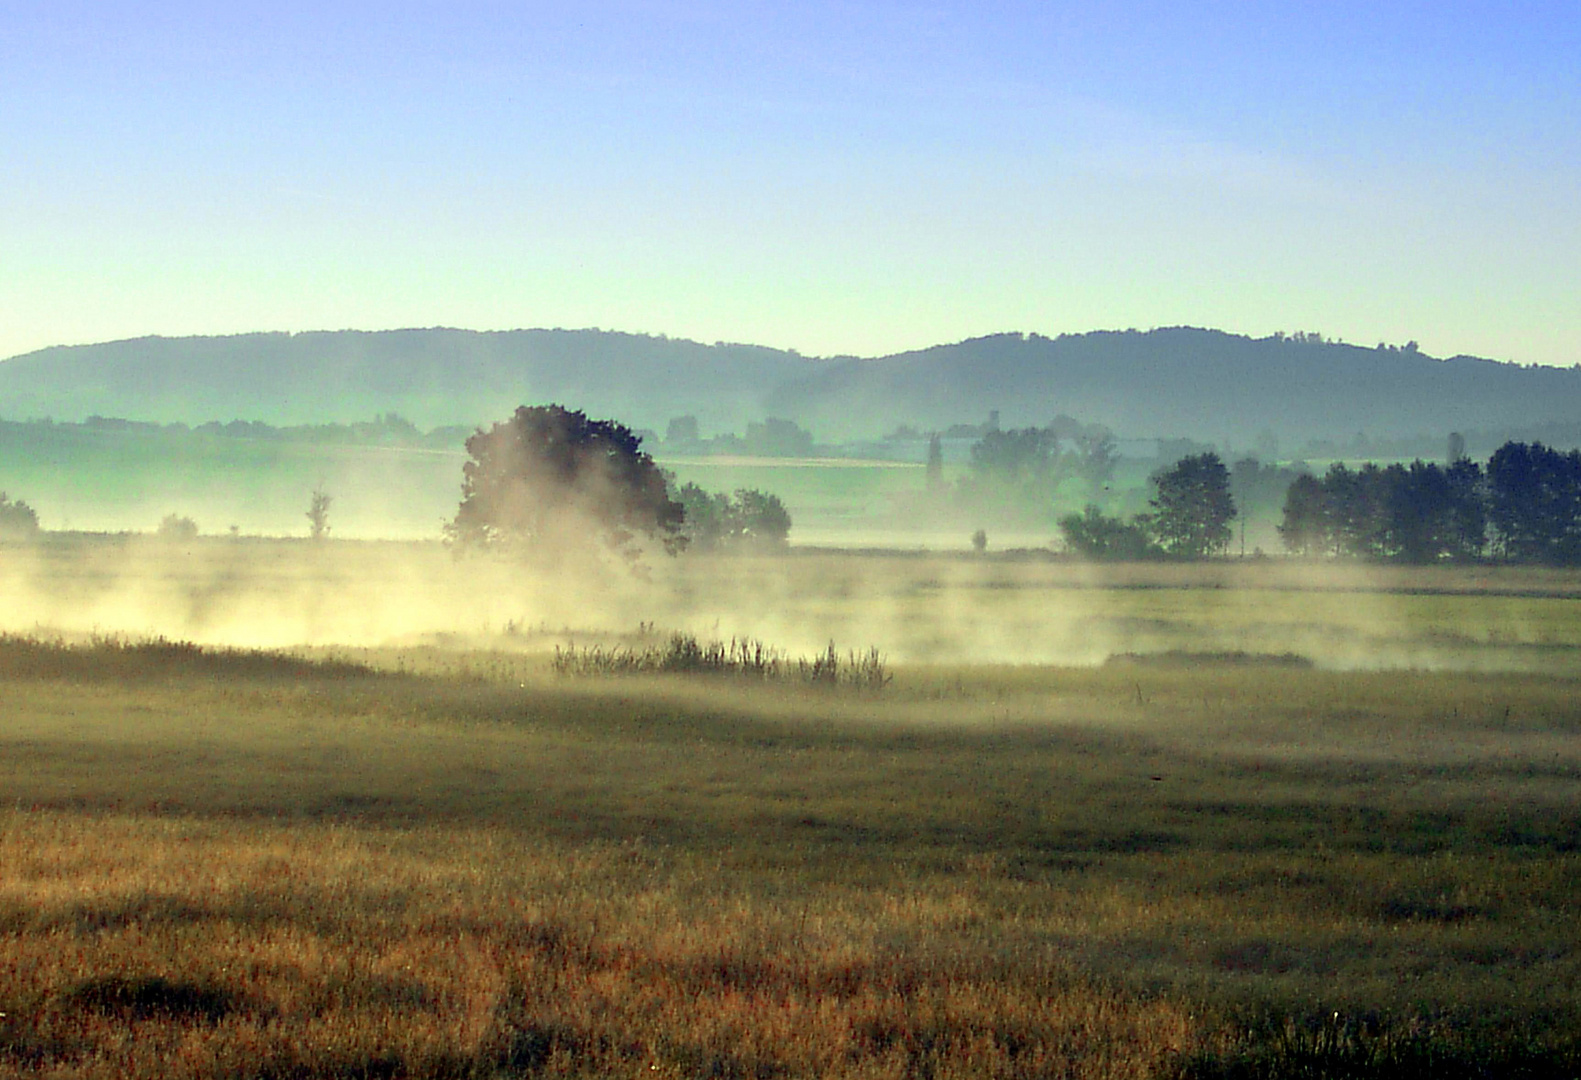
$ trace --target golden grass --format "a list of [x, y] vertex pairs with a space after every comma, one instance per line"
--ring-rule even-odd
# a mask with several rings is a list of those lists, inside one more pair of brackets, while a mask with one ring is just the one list
[[921, 956], [892, 946], [962, 914], [926, 902], [861, 894], [813, 909], [760, 888], [739, 892], [696, 861], [633, 845], [554, 846], [501, 830], [211, 822], [15, 811], [0, 842], [4, 938], [0, 940], [0, 1073], [114, 1077], [283, 1075], [700, 1075], [935, 1076], [1147, 1076], [1192, 1042], [1191, 1024], [1181, 1008], [1082, 987], [1060, 963], [994, 956], [970, 945], [939, 939]]
[[292, 656], [0, 639], [0, 1076], [1196, 1076], [1517, 1074], [1568, 1077], [1581, 1061], [1581, 710], [1568, 652], [1581, 637], [1560, 579], [1409, 578], [1394, 592], [1289, 593], [1277, 580], [1229, 597], [1179, 567], [1118, 568], [1120, 590], [1102, 594], [1058, 566], [878, 559], [882, 580], [863, 583], [862, 563], [806, 557], [806, 570], [743, 560], [734, 579], [789, 573], [817, 603], [858, 605], [875, 590], [914, 589], [917, 611], [944, 610], [927, 579], [977, 620], [999, 609], [1033, 626], [1039, 604], [1071, 592], [1156, 628], [1159, 643], [1207, 651], [1239, 638], [1276, 653], [1299, 615], [1339, 638], [1377, 603], [1411, 605], [1399, 641], [1447, 640], [1482, 657], [1494, 644], [1476, 614], [1551, 652], [1552, 673], [1339, 670], [1214, 662], [1099, 666], [902, 663], [882, 691], [663, 677], [560, 679], [534, 640], [488, 635], [489, 650], [409, 646], [319, 648]]

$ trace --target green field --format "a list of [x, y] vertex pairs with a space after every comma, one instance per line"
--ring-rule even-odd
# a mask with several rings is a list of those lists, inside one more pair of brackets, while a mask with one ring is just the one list
[[[139, 540], [77, 540], [0, 552], [11, 635], [0, 643], [0, 1076], [627, 1076], [1517, 1076], [1574, 1077], [1581, 1068], [1581, 706], [1581, 576], [1545, 571], [1312, 569], [1277, 563], [1104, 568], [1001, 558], [808, 554], [780, 559], [677, 560], [638, 578], [456, 558], [434, 545], [203, 540], [179, 552]], [[716, 627], [790, 649], [880, 646], [891, 680], [879, 690], [721, 676], [563, 677], [551, 666], [554, 646], [663, 647], [670, 625], [710, 635]], [[105, 637], [119, 632], [294, 647], [263, 655]]]
[[[0, 424], [0, 490], [35, 507], [45, 529], [91, 532], [149, 532], [170, 512], [192, 518], [204, 533], [278, 536], [305, 535], [308, 499], [319, 484], [333, 496], [330, 523], [336, 536], [363, 539], [436, 540], [458, 505], [465, 451], [385, 445], [344, 445], [157, 429], [98, 430], [78, 425]], [[657, 460], [682, 483], [694, 482], [713, 492], [750, 488], [779, 495], [794, 519], [791, 543], [818, 546], [965, 549], [974, 528], [991, 524], [993, 548], [1047, 545], [1057, 531], [1050, 520], [1001, 528], [992, 518], [923, 502], [924, 470], [919, 463], [833, 458], [664, 457]], [[1139, 491], [1146, 484], [1142, 464], [1128, 462], [1122, 473], [1124, 484]], [[952, 464], [945, 473], [952, 482], [962, 467]], [[1253, 529], [1254, 541], [1266, 531], [1265, 523]]]

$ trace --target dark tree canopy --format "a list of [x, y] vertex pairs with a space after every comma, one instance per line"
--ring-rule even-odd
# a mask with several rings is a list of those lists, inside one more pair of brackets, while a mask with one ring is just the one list
[[1495, 530], [1504, 556], [1514, 561], [1571, 565], [1581, 563], [1581, 449], [1562, 452], [1539, 443], [1509, 442], [1497, 449], [1487, 465], [1488, 517]]
[[1289, 486], [1280, 530], [1285, 546], [1294, 553], [1309, 555], [1338, 555], [1426, 564], [1444, 559], [1467, 560], [1478, 558], [1485, 548], [1486, 514], [1482, 493], [1483, 475], [1479, 465], [1461, 458], [1448, 467], [1421, 461], [1383, 466], [1368, 463], [1355, 470], [1336, 462], [1322, 478], [1302, 476]]
[[463, 467], [463, 498], [454, 521], [447, 526], [446, 534], [458, 543], [473, 545], [584, 545], [591, 535], [618, 549], [626, 549], [641, 536], [657, 541], [672, 553], [679, 547], [685, 514], [681, 503], [671, 500], [663, 474], [640, 446], [640, 437], [616, 421], [590, 419], [582, 412], [553, 405], [519, 407], [510, 419], [474, 433], [465, 443], [471, 459]]
[[1231, 538], [1230, 522], [1236, 514], [1228, 470], [1215, 452], [1181, 458], [1173, 467], [1154, 476], [1157, 493], [1151, 504], [1154, 508], [1153, 531], [1160, 546], [1171, 555], [1189, 558], [1201, 558], [1224, 550]]

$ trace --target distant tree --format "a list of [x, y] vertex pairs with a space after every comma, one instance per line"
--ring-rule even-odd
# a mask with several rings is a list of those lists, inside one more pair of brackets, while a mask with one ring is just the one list
[[732, 508], [728, 494], [709, 492], [696, 483], [689, 482], [675, 491], [675, 498], [683, 505], [685, 527], [691, 549], [699, 551], [711, 550], [730, 539]]
[[1383, 471], [1373, 462], [1353, 471], [1342, 463], [1335, 463], [1324, 477], [1325, 500], [1333, 545], [1337, 552], [1365, 558], [1383, 558], [1388, 554], [1387, 534], [1389, 518]]
[[685, 415], [670, 419], [667, 426], [664, 441], [668, 444], [674, 443], [683, 444], [700, 442], [700, 432], [697, 417], [692, 415]]
[[986, 552], [988, 540], [987, 534], [984, 529], [979, 528], [972, 534], [971, 539], [973, 550], [980, 555]]
[[0, 492], [0, 540], [28, 540], [36, 537], [40, 530], [37, 514], [29, 504], [20, 500], [11, 500], [5, 492]]
[[1385, 556], [1409, 563], [1430, 563], [1448, 555], [1453, 547], [1453, 529], [1449, 482], [1444, 470], [1437, 465], [1416, 460], [1409, 467], [1395, 464], [1383, 471], [1388, 523]]
[[1481, 558], [1487, 543], [1488, 519], [1486, 485], [1483, 470], [1478, 464], [1462, 456], [1450, 464], [1446, 471], [1449, 506], [1449, 556], [1459, 562]]
[[677, 490], [676, 497], [685, 509], [686, 532], [693, 550], [708, 551], [724, 547], [778, 548], [786, 545], [792, 524], [791, 518], [779, 497], [751, 489], [738, 489], [733, 496], [709, 492], [694, 483], [688, 483]]
[[1280, 506], [1289, 487], [1300, 474], [1299, 470], [1264, 463], [1255, 457], [1244, 457], [1234, 462], [1230, 469], [1230, 490], [1238, 511], [1244, 517], [1254, 508], [1276, 508]]
[[1311, 556], [1331, 554], [1335, 551], [1334, 535], [1324, 482], [1311, 475], [1300, 475], [1288, 487], [1281, 524], [1277, 527], [1284, 545], [1292, 553]]
[[1554, 564], [1581, 563], [1581, 450], [1563, 453], [1539, 443], [1508, 442], [1496, 451], [1487, 466], [1488, 516], [1503, 555], [1512, 561]]
[[156, 535], [162, 539], [174, 541], [189, 541], [195, 538], [199, 532], [199, 527], [191, 517], [182, 516], [172, 512], [162, 519], [156, 531]]
[[1156, 556], [1162, 552], [1153, 541], [1148, 529], [1149, 519], [1142, 517], [1128, 522], [1118, 517], [1105, 516], [1096, 504], [1088, 504], [1081, 515], [1073, 514], [1061, 518], [1058, 524], [1067, 547], [1088, 558], [1098, 560], [1138, 560]]
[[1466, 442], [1463, 434], [1459, 432], [1452, 432], [1448, 435], [1446, 465], [1452, 466], [1456, 463], [1466, 458]]
[[967, 503], [986, 510], [1007, 510], [1020, 515], [1045, 513], [1053, 508], [1055, 494], [1063, 474], [1058, 441], [1047, 429], [1029, 427], [1009, 430], [991, 429], [971, 446], [967, 471], [957, 481], [959, 493]]
[[321, 483], [312, 492], [306, 516], [310, 524], [310, 538], [317, 541], [326, 537], [330, 529], [328, 521], [330, 507], [334, 498], [324, 491]]
[[733, 499], [734, 535], [738, 543], [761, 548], [775, 548], [785, 546], [792, 523], [790, 516], [780, 499], [775, 495], [751, 489], [737, 489]]
[[938, 433], [934, 433], [929, 437], [925, 474], [927, 491], [932, 492], [938, 492], [944, 487], [942, 439]]
[[1092, 497], [1097, 498], [1102, 489], [1111, 479], [1118, 464], [1117, 443], [1112, 434], [1106, 428], [1099, 427], [1086, 430], [1075, 437], [1075, 471], [1087, 484]]
[[1009, 486], [1047, 483], [1056, 473], [1058, 466], [1058, 441], [1045, 429], [1029, 427], [1009, 430], [990, 429], [970, 450], [969, 468], [974, 479]]
[[1229, 473], [1217, 453], [1208, 452], [1180, 459], [1173, 467], [1153, 476], [1156, 493], [1150, 504], [1154, 507], [1153, 531], [1159, 545], [1171, 555], [1187, 558], [1202, 558], [1225, 550], [1231, 538], [1229, 523], [1237, 513], [1229, 487]]
[[764, 456], [787, 457], [806, 457], [812, 454], [814, 447], [814, 437], [791, 420], [770, 418], [760, 423], [750, 422], [742, 441], [743, 448], [749, 453]]
[[446, 537], [461, 545], [524, 547], [585, 544], [590, 534], [615, 549], [629, 552], [638, 538], [651, 538], [673, 554], [683, 543], [684, 506], [670, 498], [665, 478], [630, 429], [615, 421], [589, 419], [584, 413], [550, 405], [518, 408], [510, 419], [477, 431], [465, 443], [471, 459], [463, 465], [463, 497], [455, 519], [445, 527]]

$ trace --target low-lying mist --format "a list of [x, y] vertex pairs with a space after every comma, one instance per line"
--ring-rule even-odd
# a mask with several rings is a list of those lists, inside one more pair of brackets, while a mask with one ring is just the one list
[[585, 547], [515, 556], [459, 553], [438, 543], [203, 537], [53, 535], [37, 543], [0, 546], [1, 632], [46, 635], [156, 637], [243, 648], [426, 645], [548, 651], [558, 644], [685, 631], [705, 641], [749, 637], [792, 655], [816, 654], [833, 642], [842, 650], [878, 648], [890, 663], [1095, 665], [1117, 656], [1296, 658], [1339, 669], [1421, 668], [1570, 671], [1581, 651], [1581, 623], [1572, 618], [1581, 583], [1557, 572], [1508, 568], [1386, 568], [1264, 560], [1187, 564], [1094, 565], [1044, 558], [787, 550], [776, 554], [649, 554], [635, 563]]

